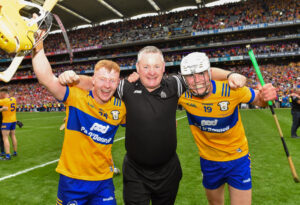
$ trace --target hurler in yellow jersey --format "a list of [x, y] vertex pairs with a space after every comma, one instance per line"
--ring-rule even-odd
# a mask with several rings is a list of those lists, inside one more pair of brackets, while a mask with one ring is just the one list
[[193, 95], [190, 91], [186, 91], [179, 99], [179, 104], [183, 106], [187, 112], [190, 127], [196, 143], [198, 147], [200, 156], [205, 159], [216, 161], [227, 161], [239, 158], [248, 154], [248, 145], [247, 140], [239, 111], [239, 103], [252, 103], [255, 97], [255, 93], [253, 89], [245, 87], [236, 89], [234, 90], [230, 88], [227, 81], [211, 81], [212, 87], [212, 92], [209, 98], [200, 98]]
[[77, 204], [78, 205], [88, 204], [93, 205], [116, 205], [113, 182], [112, 178], [113, 174], [113, 165], [111, 153], [111, 147], [119, 124], [124, 122], [126, 110], [124, 104], [121, 100], [112, 97], [119, 83], [120, 67], [114, 62], [107, 60], [101, 60], [95, 66], [93, 78], [93, 88], [89, 91], [84, 91], [79, 88], [65, 86], [60, 84], [58, 79], [52, 72], [51, 66], [45, 54], [42, 44], [39, 44], [34, 50], [32, 61], [34, 71], [40, 83], [44, 85], [53, 95], [57, 99], [65, 103], [66, 107], [66, 122], [64, 142], [59, 162], [56, 171], [60, 173], [56, 204], [61, 205]]
[[6, 108], [2, 113], [3, 118], [2, 121], [1, 131], [2, 131], [4, 145], [5, 151], [5, 156], [0, 159], [5, 160], [9, 160], [11, 159], [10, 146], [9, 137], [11, 138], [13, 146], [14, 151], [13, 156], [17, 156], [17, 140], [15, 135], [16, 121], [17, 121], [16, 116], [17, 103], [15, 98], [9, 96], [9, 92], [7, 88], [1, 88], [0, 90], [0, 94], [2, 99], [0, 99], [0, 106]]
[[209, 60], [205, 53], [194, 52], [189, 54], [183, 58], [180, 66], [183, 79], [188, 90], [179, 98], [179, 104], [186, 109], [190, 127], [192, 133], [199, 150], [201, 170], [203, 175], [203, 185], [205, 188], [208, 201], [210, 205], [220, 204], [224, 204], [224, 187], [227, 182], [230, 195], [231, 205], [251, 205], [252, 183], [250, 163], [250, 157], [248, 151], [248, 143], [246, 138], [239, 111], [239, 103], [251, 103], [262, 107], [267, 106], [267, 101], [276, 99], [276, 89], [270, 84], [266, 84], [259, 90], [253, 90], [252, 88], [244, 87], [233, 90], [229, 86], [228, 81], [211, 81], [210, 64]]

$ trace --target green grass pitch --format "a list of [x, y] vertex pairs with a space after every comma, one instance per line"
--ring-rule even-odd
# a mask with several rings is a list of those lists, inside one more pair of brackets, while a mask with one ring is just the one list
[[[24, 123], [24, 128], [17, 128], [16, 133], [18, 139], [19, 155], [10, 161], [0, 161], [0, 205], [49, 205], [55, 204], [57, 187], [59, 176], [55, 170], [60, 153], [63, 140], [63, 132], [58, 130], [66, 113], [51, 112], [53, 113], [18, 113], [16, 117]], [[253, 183], [253, 204], [260, 205], [294, 205], [299, 204], [300, 190], [300, 183], [296, 184], [293, 180], [286, 156], [273, 118], [269, 110], [241, 110], [241, 114], [249, 144], [250, 149]], [[178, 125], [178, 145], [177, 150], [181, 163], [183, 171], [183, 175], [176, 201], [176, 205], [195, 205], [208, 204], [206, 199], [204, 190], [201, 183], [202, 178], [200, 169], [198, 151], [188, 126], [187, 118], [184, 111], [177, 111]], [[277, 109], [276, 112], [288, 147], [296, 169], [300, 174], [300, 139], [290, 139], [291, 118], [290, 109]], [[113, 154], [115, 165], [121, 169], [123, 157], [125, 153], [124, 142], [124, 128], [119, 128], [115, 140], [113, 147]], [[116, 192], [117, 204], [123, 204], [122, 197], [122, 175], [114, 177]], [[226, 200], [225, 204], [229, 204], [228, 192], [226, 192]]]

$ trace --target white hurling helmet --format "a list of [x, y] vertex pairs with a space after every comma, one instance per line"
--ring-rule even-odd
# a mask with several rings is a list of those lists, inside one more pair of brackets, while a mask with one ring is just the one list
[[[204, 52], [193, 52], [184, 57], [183, 58], [180, 65], [181, 74], [186, 85], [187, 89], [191, 90], [192, 91], [186, 81], [184, 76], [188, 75], [192, 75], [202, 73], [206, 71], [208, 71], [209, 77], [209, 81], [211, 80], [210, 63], [209, 59]], [[198, 97], [203, 97], [209, 93], [208, 85], [206, 85], [206, 91], [203, 93], [198, 93], [192, 92], [192, 94]]]

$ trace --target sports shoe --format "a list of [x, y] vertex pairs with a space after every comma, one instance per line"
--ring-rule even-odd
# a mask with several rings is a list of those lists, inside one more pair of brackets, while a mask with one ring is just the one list
[[0, 159], [1, 160], [11, 160], [11, 157], [3, 157], [1, 158]]
[[300, 137], [296, 135], [292, 135], [291, 138], [300, 138]]
[[114, 175], [116, 176], [121, 174], [121, 173], [120, 169], [119, 169], [115, 167], [114, 170]]
[[11, 155], [13, 156], [17, 156], [17, 152], [15, 152]]
[[23, 123], [19, 121], [16, 122], [16, 124], [20, 127], [18, 128], [22, 128], [23, 127]]
[[0, 155], [0, 157], [4, 157], [5, 156], [5, 152], [2, 152]]

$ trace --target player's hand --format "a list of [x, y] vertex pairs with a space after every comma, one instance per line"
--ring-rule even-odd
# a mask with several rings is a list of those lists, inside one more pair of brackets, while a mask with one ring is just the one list
[[237, 73], [234, 73], [230, 75], [228, 79], [228, 81], [230, 88], [234, 89], [243, 87], [244, 86], [245, 86], [247, 79], [246, 77], [242, 75]]
[[5, 111], [9, 110], [8, 109], [8, 107], [4, 106], [1, 108], [0, 107], [0, 112]]
[[80, 79], [78, 75], [72, 70], [67, 70], [69, 71], [66, 71], [62, 73], [58, 76], [59, 81], [61, 85], [74, 85], [79, 83]]
[[130, 83], [136, 82], [139, 78], [139, 74], [137, 72], [133, 72], [132, 75], [131, 73], [127, 79]]
[[276, 99], [277, 95], [276, 90], [276, 88], [270, 83], [266, 84], [262, 87], [259, 83], [258, 87], [259, 93], [262, 100], [266, 102], [268, 101], [272, 101]]

